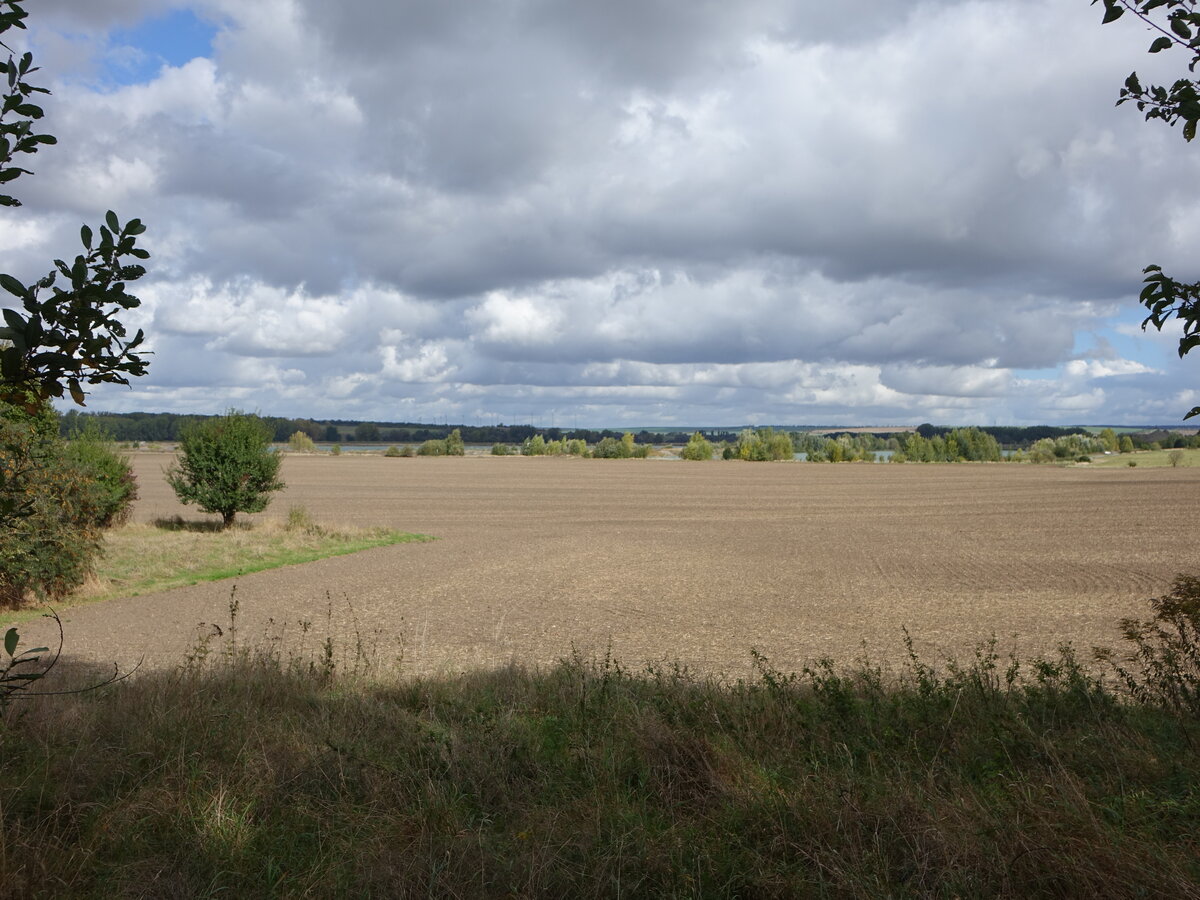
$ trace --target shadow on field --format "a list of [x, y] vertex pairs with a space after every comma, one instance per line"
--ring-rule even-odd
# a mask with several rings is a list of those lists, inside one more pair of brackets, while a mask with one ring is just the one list
[[220, 520], [186, 520], [177, 515], [172, 517], [155, 519], [150, 523], [156, 528], [169, 531], [182, 531], [200, 533], [217, 533], [225, 530]]

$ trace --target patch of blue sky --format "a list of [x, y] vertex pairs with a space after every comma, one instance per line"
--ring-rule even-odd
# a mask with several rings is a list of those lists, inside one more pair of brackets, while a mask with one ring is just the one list
[[1108, 324], [1094, 333], [1077, 335], [1075, 352], [1080, 355], [1095, 346], [1097, 337], [1108, 343], [1115, 352], [1122, 358], [1138, 362], [1153, 368], [1160, 368], [1174, 345], [1174, 340], [1165, 341], [1152, 327], [1145, 331], [1140, 327], [1145, 315], [1144, 308], [1131, 303], [1128, 308], [1120, 313]]
[[198, 57], [210, 56], [217, 29], [214, 25], [201, 19], [190, 10], [178, 9], [165, 14], [146, 19], [132, 27], [113, 31], [109, 36], [109, 49], [104, 61], [103, 80], [115, 86], [121, 86], [150, 82], [156, 77], [164, 65], [179, 67]]

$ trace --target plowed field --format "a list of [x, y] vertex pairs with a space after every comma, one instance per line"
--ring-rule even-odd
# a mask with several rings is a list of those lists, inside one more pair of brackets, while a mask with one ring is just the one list
[[[303, 504], [319, 522], [388, 526], [435, 535], [437, 542], [392, 546], [238, 579], [243, 638], [284, 630], [291, 646], [301, 643], [298, 622], [306, 619], [321, 636], [331, 626], [342, 648], [353, 643], [355, 630], [388, 656], [403, 654], [406, 671], [450, 672], [515, 661], [548, 662], [573, 651], [613, 655], [629, 666], [672, 658], [702, 670], [744, 674], [754, 647], [784, 670], [826, 653], [848, 661], [865, 647], [877, 659], [901, 657], [901, 627], [907, 625], [922, 653], [962, 652], [992, 634], [1028, 654], [1051, 650], [1063, 639], [1082, 647], [1116, 641], [1118, 618], [1145, 612], [1144, 599], [1164, 590], [1177, 571], [1200, 569], [1200, 534], [1195, 527], [1200, 469], [1100, 469], [994, 465], [841, 465], [485, 457], [394, 459], [348, 456], [286, 457], [282, 474], [289, 486], [262, 516], [284, 517], [292, 504]], [[196, 639], [199, 623], [227, 623], [230, 583], [218, 582], [70, 610], [66, 618], [68, 652], [82, 659], [173, 665]], [[133, 457], [141, 488], [135, 519], [200, 515], [178, 505], [160, 475], [171, 457], [144, 452]], [[29, 623], [27, 638], [47, 637], [44, 626]]]

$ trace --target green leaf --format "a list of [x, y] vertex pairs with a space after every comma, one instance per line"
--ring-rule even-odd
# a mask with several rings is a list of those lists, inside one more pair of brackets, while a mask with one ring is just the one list
[[1192, 35], [1190, 27], [1182, 17], [1173, 17], [1170, 21], [1170, 25], [1173, 32], [1185, 40], [1190, 40]]
[[85, 248], [90, 251], [92, 248], [93, 233], [90, 227], [85, 224], [81, 229], [81, 241]]
[[1191, 119], [1186, 122], [1182, 130], [1183, 137], [1189, 142], [1192, 141], [1196, 134], [1197, 120]]
[[1163, 50], [1169, 49], [1173, 43], [1169, 37], [1161, 36], [1152, 43], [1148, 51], [1150, 53], [1157, 53]]
[[1110, 6], [1107, 2], [1105, 14], [1102, 20], [1102, 24], [1108, 24], [1120, 18], [1124, 13], [1124, 9], [1114, 4]]
[[2, 287], [10, 293], [16, 296], [23, 298], [28, 295], [28, 290], [18, 280], [7, 274], [0, 274], [0, 287]]
[[19, 643], [19, 635], [16, 628], [9, 628], [5, 634], [4, 643], [5, 651], [10, 657], [14, 655]]
[[84, 394], [76, 378], [72, 378], [68, 380], [68, 388], [74, 402], [80, 406], [85, 406]]
[[106, 214], [105, 221], [111, 231], [115, 233], [120, 233], [120, 226], [119, 221], [116, 215], [113, 211], [109, 210]]

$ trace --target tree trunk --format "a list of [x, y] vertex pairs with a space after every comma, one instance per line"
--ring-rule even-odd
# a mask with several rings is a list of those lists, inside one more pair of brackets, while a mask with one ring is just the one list
[[236, 510], [230, 510], [222, 513], [223, 517], [223, 528], [227, 529], [232, 526], [236, 514]]

